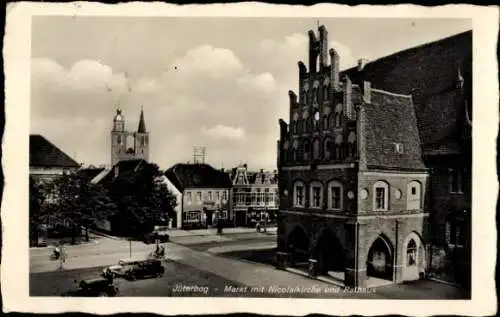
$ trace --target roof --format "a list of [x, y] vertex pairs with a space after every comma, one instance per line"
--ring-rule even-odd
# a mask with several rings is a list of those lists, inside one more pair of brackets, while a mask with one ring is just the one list
[[165, 173], [165, 175], [180, 192], [187, 188], [232, 188], [232, 183], [229, 174], [225, 172], [218, 170], [207, 164], [177, 164], [169, 168]]
[[130, 178], [134, 177], [139, 169], [146, 164], [149, 164], [145, 160], [139, 159], [135, 159], [133, 160], [127, 160], [121, 161], [116, 164], [110, 169], [103, 169], [100, 173], [96, 175], [92, 181], [94, 183], [106, 183], [108, 184], [113, 182], [117, 179]]
[[30, 135], [30, 159], [29, 164], [33, 167], [56, 167], [75, 168], [79, 168], [80, 166], [77, 162], [48, 140], [44, 137], [40, 135]]
[[89, 182], [92, 180], [103, 171], [106, 169], [104, 168], [99, 168], [93, 167], [89, 168], [79, 169], [78, 174], [89, 181]]
[[140, 133], [146, 133], [146, 130], [144, 116], [143, 110], [141, 109], [139, 124], [137, 132]]
[[[413, 95], [422, 145], [426, 151], [438, 148], [460, 148], [462, 141], [460, 135], [463, 124], [466, 108], [472, 115], [472, 31], [467, 31], [450, 37], [398, 52], [370, 62], [359, 72], [356, 67], [341, 72], [341, 79], [346, 75], [355, 83], [360, 84], [362, 80], [371, 81], [372, 87], [395, 93]], [[460, 72], [464, 80], [465, 95], [468, 105], [466, 106], [460, 90], [456, 88]]]
[[[425, 167], [422, 161], [420, 141], [416, 117], [412, 101], [410, 96], [398, 95], [374, 89], [371, 92], [371, 103], [364, 105], [365, 123], [366, 164], [370, 167], [379, 168], [416, 169], [423, 170]], [[400, 151], [397, 150], [396, 144], [399, 144]]]

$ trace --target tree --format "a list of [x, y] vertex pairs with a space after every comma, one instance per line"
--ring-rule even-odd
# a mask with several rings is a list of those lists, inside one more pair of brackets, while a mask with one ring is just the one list
[[138, 225], [135, 229], [135, 234], [141, 234], [151, 230], [154, 224], [162, 223], [166, 223], [171, 215], [176, 204], [176, 198], [168, 189], [165, 183], [163, 182], [164, 174], [155, 163], [146, 163], [136, 170], [121, 173], [109, 186], [110, 195], [120, 211], [130, 217], [131, 215], [138, 221]]
[[116, 211], [116, 207], [105, 189], [102, 185], [89, 183], [88, 179], [77, 173], [72, 173], [61, 176], [55, 180], [53, 185], [55, 189], [57, 197], [52, 210], [55, 214], [55, 217], [59, 220], [70, 224], [72, 236], [72, 244], [75, 243], [77, 232], [81, 227], [85, 228], [85, 237], [88, 242], [88, 232], [89, 228], [95, 225], [96, 221], [106, 219]]
[[30, 245], [38, 246], [39, 234], [40, 226], [43, 221], [43, 210], [44, 198], [42, 184], [38, 182], [31, 176], [29, 178], [29, 192], [30, 196], [29, 205], [29, 223]]

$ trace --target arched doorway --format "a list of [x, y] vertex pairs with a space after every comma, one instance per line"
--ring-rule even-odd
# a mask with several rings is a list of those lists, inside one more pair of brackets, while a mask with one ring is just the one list
[[302, 266], [307, 267], [309, 258], [309, 249], [310, 241], [308, 236], [305, 232], [300, 226], [296, 226], [291, 232], [288, 236], [287, 241], [287, 251], [291, 254], [292, 260], [291, 266]]
[[313, 251], [313, 256], [318, 262], [318, 273], [322, 275], [331, 275], [343, 279], [343, 275], [345, 267], [345, 252], [335, 232], [331, 228], [322, 229]]
[[406, 281], [416, 280], [420, 278], [420, 275], [425, 273], [426, 263], [426, 254], [424, 245], [420, 237], [413, 231], [405, 240], [404, 246], [403, 265], [403, 280]]
[[369, 250], [368, 254], [367, 267], [367, 277], [373, 277], [393, 281], [393, 248], [391, 244], [387, 238], [383, 236], [379, 236], [373, 243]]

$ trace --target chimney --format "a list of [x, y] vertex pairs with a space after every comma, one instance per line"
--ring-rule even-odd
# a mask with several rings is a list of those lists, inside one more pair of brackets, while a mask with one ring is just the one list
[[345, 75], [344, 82], [345, 82], [344, 87], [344, 101], [343, 99], [344, 111], [345, 115], [350, 119], [353, 119], [353, 115], [352, 94], [352, 83], [349, 77]]
[[363, 81], [363, 102], [366, 103], [371, 103], [371, 82], [367, 81]]
[[225, 172], [225, 169], [223, 168], [220, 169], [221, 172]]
[[358, 71], [362, 71], [365, 67], [368, 64], [369, 60], [365, 58], [360, 58], [362, 59], [358, 59], [358, 65], [357, 69]]
[[318, 28], [320, 40], [319, 41], [319, 52], [320, 64], [320, 68], [324, 68], [325, 67], [327, 63], [328, 47], [328, 33], [324, 25], [322, 25]]
[[338, 91], [339, 87], [339, 56], [337, 52], [332, 48], [329, 51], [331, 66], [331, 85], [334, 90], [334, 91]]

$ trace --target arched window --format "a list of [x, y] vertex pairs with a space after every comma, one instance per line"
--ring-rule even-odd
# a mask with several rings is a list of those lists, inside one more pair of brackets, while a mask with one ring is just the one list
[[378, 181], [374, 184], [374, 188], [373, 193], [374, 193], [373, 200], [373, 209], [376, 211], [384, 211], [388, 210], [389, 196], [389, 186], [386, 182], [382, 181]]
[[306, 160], [310, 159], [310, 156], [311, 148], [309, 140], [305, 139], [303, 145], [303, 158]]
[[328, 207], [329, 209], [340, 210], [343, 208], [343, 187], [341, 183], [337, 181], [331, 181], [328, 185]]
[[328, 160], [332, 159], [333, 143], [333, 141], [329, 138], [327, 138], [324, 143], [324, 147], [325, 159]]
[[305, 186], [303, 182], [301, 181], [297, 181], [294, 183], [293, 190], [293, 205], [296, 207], [304, 207], [305, 205]]
[[328, 85], [324, 85], [323, 88], [323, 100], [326, 101], [329, 99], [329, 93], [328, 95], [329, 87]]
[[318, 103], [318, 89], [319, 88], [315, 87], [313, 89], [313, 103], [316, 104]]
[[323, 194], [323, 189], [322, 184], [318, 181], [312, 181], [310, 185], [310, 207], [313, 208], [321, 208], [322, 206], [323, 197], [322, 192]]
[[328, 129], [328, 116], [326, 115], [324, 115], [323, 120], [323, 129], [326, 130]]
[[356, 141], [356, 133], [352, 131], [349, 133], [348, 140], [348, 156], [351, 157], [355, 157], [356, 155], [356, 146], [357, 148]]
[[417, 253], [417, 246], [416, 242], [412, 239], [410, 239], [410, 240], [407, 247], [407, 266], [412, 266], [416, 265]]
[[407, 209], [410, 210], [417, 210], [421, 208], [421, 186], [420, 182], [416, 181], [412, 181], [408, 183], [407, 190]]
[[320, 141], [319, 139], [315, 139], [313, 142], [313, 158], [315, 159], [319, 159], [320, 157], [320, 147], [321, 149]]

